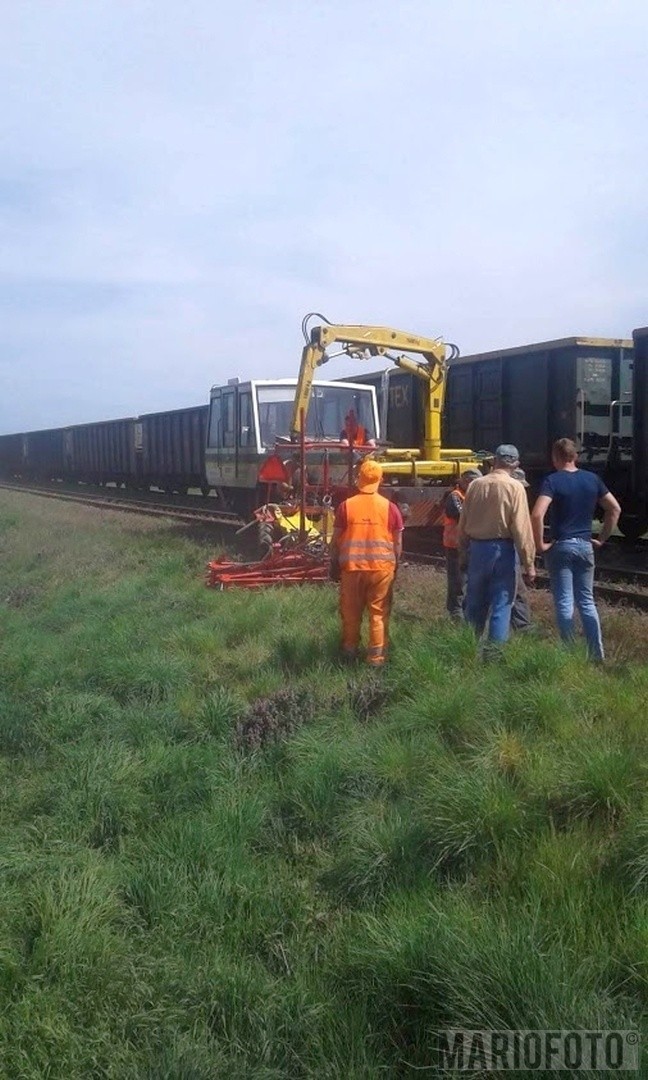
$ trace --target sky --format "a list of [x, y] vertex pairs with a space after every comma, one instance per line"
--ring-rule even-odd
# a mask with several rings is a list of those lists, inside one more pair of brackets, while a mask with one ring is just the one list
[[[648, 4], [640, 0], [250, 0], [218, 4], [207, 0], [5, 0], [0, 41], [3, 107], [0, 111], [0, 433], [125, 416], [208, 401], [210, 386], [233, 378], [296, 376], [301, 355], [301, 317], [314, 310], [336, 322], [386, 325], [455, 342], [463, 354], [574, 335], [625, 337], [648, 319]], [[340, 360], [321, 371], [328, 379], [355, 372], [359, 362]]]

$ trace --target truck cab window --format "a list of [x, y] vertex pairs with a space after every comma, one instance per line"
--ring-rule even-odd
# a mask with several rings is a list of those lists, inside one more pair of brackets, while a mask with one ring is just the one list
[[239, 444], [241, 448], [247, 448], [256, 446], [254, 427], [254, 419], [252, 407], [252, 398], [250, 392], [240, 393], [239, 400], [239, 411], [240, 415], [239, 424]]
[[236, 444], [236, 397], [234, 391], [230, 391], [222, 395], [222, 444], [224, 448], [234, 448]]

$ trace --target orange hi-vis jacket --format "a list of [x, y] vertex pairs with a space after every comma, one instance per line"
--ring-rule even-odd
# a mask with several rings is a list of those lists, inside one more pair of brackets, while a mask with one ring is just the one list
[[[444, 513], [443, 518], [443, 548], [458, 549], [458, 530], [459, 520], [450, 517]], [[449, 494], [456, 495], [460, 500], [462, 504], [465, 499], [465, 493], [458, 486]]]
[[392, 534], [389, 527], [390, 500], [377, 493], [360, 493], [346, 500], [346, 510], [347, 524], [341, 535], [339, 545], [339, 568], [344, 571], [384, 571], [395, 570], [396, 558]]

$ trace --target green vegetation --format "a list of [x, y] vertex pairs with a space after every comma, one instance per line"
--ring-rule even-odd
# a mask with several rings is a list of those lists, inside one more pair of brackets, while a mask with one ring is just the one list
[[512, 641], [502, 665], [479, 665], [469, 631], [450, 626], [442, 616], [442, 578], [405, 571], [397, 596], [392, 665], [382, 674], [338, 664], [335, 591], [328, 587], [249, 594], [206, 590], [202, 567], [215, 547], [174, 526], [2, 493], [0, 497], [0, 863], [3, 886], [0, 914], [0, 1076], [15, 1078], [276, 1078], [434, 1075], [434, 1031], [444, 1027], [545, 1028], [633, 1027], [641, 1023], [648, 998], [648, 840], [646, 776], [648, 669], [636, 661], [645, 649], [647, 620], [635, 613], [606, 613], [605, 627], [614, 665], [601, 672], [555, 646], [544, 597], [536, 598], [542, 629], [535, 638]]

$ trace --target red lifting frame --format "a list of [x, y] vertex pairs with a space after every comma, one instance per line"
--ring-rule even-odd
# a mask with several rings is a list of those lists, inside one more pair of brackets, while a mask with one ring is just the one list
[[[305, 417], [302, 409], [299, 453], [301, 480], [299, 545], [286, 552], [277, 544], [264, 559], [253, 563], [241, 563], [225, 559], [215, 560], [207, 565], [207, 585], [222, 590], [233, 587], [246, 588], [260, 588], [272, 585], [284, 586], [293, 584], [322, 583], [329, 580], [329, 561], [327, 551], [314, 553], [306, 529], [307, 509], [306, 498], [309, 491], [317, 490], [319, 485], [308, 485], [306, 481], [306, 454]], [[342, 443], [338, 444], [327, 442], [308, 442], [308, 450], [325, 450], [323, 483], [324, 491], [328, 494], [329, 478], [328, 450], [342, 448]], [[373, 451], [374, 447], [361, 447], [349, 445], [349, 467], [347, 495], [353, 492], [353, 452], [359, 450]], [[286, 444], [281, 444], [281, 449], [286, 450]]]

